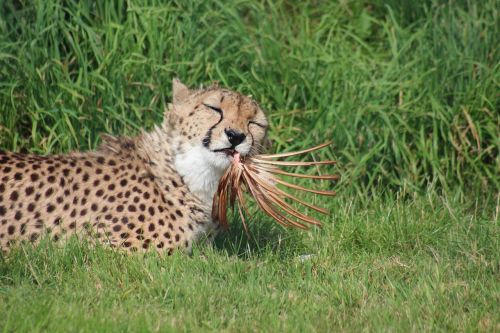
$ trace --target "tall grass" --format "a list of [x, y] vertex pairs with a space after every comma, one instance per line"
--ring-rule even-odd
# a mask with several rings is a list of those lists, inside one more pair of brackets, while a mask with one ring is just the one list
[[26, 150], [43, 153], [96, 147], [99, 132], [130, 134], [159, 121], [164, 105], [170, 97], [172, 77], [180, 77], [190, 85], [207, 84], [214, 80], [255, 97], [267, 111], [272, 121], [271, 137], [277, 150], [285, 151], [333, 139], [336, 149], [326, 153], [340, 159], [345, 185], [360, 190], [379, 188], [420, 191], [431, 185], [446, 190], [494, 192], [500, 188], [499, 172], [500, 116], [498, 110], [499, 48], [498, 6], [495, 1], [373, 1], [368, 4], [356, 1], [335, 2], [255, 1], [60, 1], [5, 1], [1, 3], [0, 30], [0, 146], [5, 149]]

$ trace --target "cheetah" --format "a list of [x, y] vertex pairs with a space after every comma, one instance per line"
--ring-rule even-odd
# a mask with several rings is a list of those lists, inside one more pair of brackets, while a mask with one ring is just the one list
[[268, 122], [263, 110], [251, 98], [216, 85], [203, 89], [191, 89], [175, 78], [172, 85], [173, 99], [165, 110], [163, 122], [149, 131], [134, 137], [114, 137], [104, 134], [101, 145], [94, 151], [45, 156], [0, 151], [0, 247], [5, 253], [15, 244], [22, 242], [37, 244], [43, 236], [61, 242], [76, 233], [92, 234], [94, 241], [128, 251], [144, 251], [150, 249], [171, 254], [176, 248], [190, 251], [193, 242], [216, 233], [220, 228], [219, 223], [211, 219], [212, 200], [220, 179], [236, 152], [243, 156], [258, 153], [267, 132]]

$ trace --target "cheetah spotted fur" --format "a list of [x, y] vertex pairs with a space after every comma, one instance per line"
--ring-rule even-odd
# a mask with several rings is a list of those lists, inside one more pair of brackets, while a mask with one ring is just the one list
[[177, 80], [173, 80], [173, 100], [166, 111], [162, 124], [135, 137], [118, 137], [104, 136], [102, 145], [95, 151], [45, 156], [0, 152], [0, 247], [5, 252], [19, 242], [37, 243], [44, 236], [61, 242], [73, 234], [92, 234], [94, 240], [130, 251], [141, 251], [149, 249], [169, 253], [178, 248], [189, 250], [195, 240], [212, 235], [220, 228], [217, 222], [211, 219], [212, 200], [220, 178], [236, 152], [245, 155], [257, 152], [266, 134], [267, 120], [259, 105], [251, 99], [236, 92], [214, 86], [206, 89], [192, 90]]

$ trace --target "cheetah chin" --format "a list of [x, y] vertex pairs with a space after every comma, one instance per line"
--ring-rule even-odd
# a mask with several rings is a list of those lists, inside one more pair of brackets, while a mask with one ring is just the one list
[[152, 130], [133, 137], [118, 137], [104, 136], [101, 146], [95, 151], [45, 156], [0, 152], [0, 247], [6, 252], [17, 242], [38, 243], [42, 236], [61, 242], [76, 233], [90, 236], [91, 240], [130, 251], [144, 251], [150, 249], [163, 253], [169, 253], [178, 248], [190, 250], [193, 242], [201, 238], [211, 238], [219, 229], [219, 223], [211, 219], [212, 199], [221, 176], [230, 164], [234, 154], [248, 155], [258, 153], [268, 128], [266, 116], [257, 103], [250, 98], [233, 91], [215, 86], [204, 89], [190, 89], [177, 80], [173, 80], [173, 100], [165, 112], [163, 122]]

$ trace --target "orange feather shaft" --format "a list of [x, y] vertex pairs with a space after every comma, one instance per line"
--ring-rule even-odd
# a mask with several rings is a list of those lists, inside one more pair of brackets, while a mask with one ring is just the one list
[[258, 158], [277, 158], [295, 156], [304, 154], [317, 150], [321, 149], [328, 146], [332, 144], [332, 141], [329, 141], [320, 145], [300, 151], [294, 152], [283, 153], [275, 154], [257, 155]]

